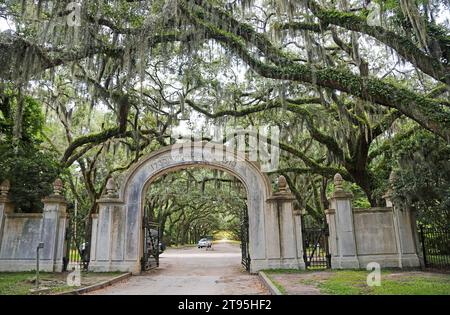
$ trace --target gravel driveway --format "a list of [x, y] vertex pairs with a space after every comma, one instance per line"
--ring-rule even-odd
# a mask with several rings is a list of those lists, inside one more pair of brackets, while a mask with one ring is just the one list
[[93, 292], [90, 294], [118, 295], [203, 295], [226, 295], [269, 294], [259, 280], [258, 276], [249, 274], [241, 268], [241, 253], [239, 245], [224, 242], [214, 245], [212, 250], [200, 249], [193, 247], [177, 249], [167, 249], [160, 257], [160, 267], [141, 275], [132, 277], [125, 281], [101, 290]]

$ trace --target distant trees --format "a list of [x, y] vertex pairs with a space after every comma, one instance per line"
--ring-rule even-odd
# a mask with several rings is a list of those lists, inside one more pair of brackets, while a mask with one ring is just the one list
[[202, 237], [215, 234], [220, 231], [227, 231], [237, 239], [239, 238], [242, 211], [246, 211], [246, 192], [242, 185], [236, 178], [223, 172], [204, 169], [188, 168], [188, 169], [170, 173], [159, 178], [151, 185], [146, 195], [145, 210], [147, 215], [151, 220], [160, 224], [162, 233], [161, 237], [166, 244], [189, 244], [196, 243]]

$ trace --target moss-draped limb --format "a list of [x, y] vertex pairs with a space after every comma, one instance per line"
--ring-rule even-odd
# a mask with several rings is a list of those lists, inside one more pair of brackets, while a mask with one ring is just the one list
[[333, 178], [333, 177], [336, 173], [340, 173], [345, 180], [349, 181], [353, 181], [352, 177], [345, 169], [336, 167], [327, 166], [323, 166], [319, 169], [308, 168], [294, 167], [288, 167], [279, 169], [275, 171], [269, 172], [269, 174], [282, 174], [286, 173], [305, 174], [314, 174], [321, 175], [328, 178]]
[[[113, 138], [120, 137], [135, 137], [135, 132], [133, 131], [121, 132], [120, 127], [114, 127], [100, 132], [80, 137], [72, 141], [69, 145], [65, 151], [63, 156], [61, 160], [62, 164], [66, 166], [70, 166], [69, 161], [72, 163], [76, 160], [71, 157], [73, 156], [80, 157], [79, 154], [74, 155], [74, 152], [79, 148], [87, 145], [91, 148], [108, 140]], [[160, 134], [154, 130], [143, 130], [138, 132], [143, 135], [146, 134], [152, 134], [159, 138]], [[81, 152], [85, 151], [84, 153], [88, 151], [82, 149]]]
[[78, 150], [71, 155], [70, 156], [67, 161], [64, 161], [64, 165], [68, 167], [69, 166], [73, 164], [74, 162], [78, 160], [83, 156], [89, 151], [98, 145], [102, 143], [103, 142], [98, 143], [94, 142], [93, 143], [89, 143], [85, 145], [82, 146], [81, 149]]
[[[335, 174], [337, 169], [333, 167], [324, 166], [320, 164], [316, 161], [310, 158], [305, 154], [301, 151], [288, 144], [280, 142], [278, 144], [280, 148], [281, 149], [286, 152], [291, 154], [296, 157], [300, 158], [306, 166], [310, 168], [312, 172], [317, 174], [324, 175], [328, 175], [327, 176], [333, 173]], [[347, 178], [350, 178], [350, 176], [347, 177], [348, 172], [345, 172]], [[270, 142], [269, 139], [268, 142]]]
[[343, 101], [333, 92], [331, 95], [333, 102], [330, 106], [330, 110], [334, 111], [334, 117], [336, 121], [340, 120], [342, 115], [344, 117], [355, 126], [363, 125], [367, 124], [367, 120], [356, 113], [352, 110], [356, 107], [355, 103], [347, 100]]
[[367, 61], [359, 55], [358, 49], [355, 50], [352, 46], [354, 45], [353, 41], [353, 39], [351, 44], [346, 44], [338, 35], [335, 29], [333, 27], [331, 30], [333, 40], [341, 49], [347, 53], [347, 54], [354, 62], [358, 67], [360, 71], [360, 75], [366, 78], [369, 74], [369, 65]]
[[394, 85], [372, 77], [364, 78], [358, 76], [348, 71], [339, 70], [327, 68], [318, 70], [306, 65], [295, 65], [288, 68], [278, 67], [271, 66], [255, 60], [252, 60], [250, 64], [254, 70], [266, 77], [277, 79], [285, 79], [315, 84], [320, 86], [339, 90], [358, 97], [367, 101], [399, 110], [400, 112], [419, 123], [425, 128], [439, 135], [445, 139], [450, 141], [450, 112], [446, 106], [435, 100], [413, 92], [405, 88]]
[[[370, 179], [371, 176], [368, 171], [369, 153], [370, 146], [375, 139], [382, 134], [385, 130], [389, 129], [392, 125], [401, 115], [398, 111], [394, 110], [382, 117], [379, 122], [372, 126], [366, 125], [361, 125], [359, 129], [359, 133], [349, 140], [349, 144], [350, 158], [343, 161], [345, 167], [353, 176], [355, 178], [360, 176], [362, 178], [361, 183], [364, 182], [367, 190], [372, 190]], [[368, 128], [367, 132], [365, 128]]]
[[217, 118], [225, 116], [243, 117], [253, 113], [274, 109], [281, 109], [283, 108], [296, 114], [304, 118], [309, 132], [312, 138], [321, 143], [327, 146], [327, 148], [337, 156], [345, 161], [349, 159], [334, 138], [322, 132], [316, 128], [310, 112], [299, 104], [311, 104], [320, 102], [320, 100], [315, 98], [307, 98], [305, 99], [301, 99], [291, 100], [296, 104], [290, 103], [287, 99], [284, 103], [280, 100], [273, 100], [266, 103], [262, 103], [257, 105], [239, 110], [227, 110], [219, 111], [213, 114], [210, 113], [203, 108], [197, 105], [191, 100], [185, 100], [187, 104], [197, 111], [203, 114], [209, 118]]
[[435, 98], [438, 97], [443, 94], [447, 92], [450, 92], [450, 88], [448, 85], [444, 84], [439, 84], [439, 85], [432, 89], [427, 95], [427, 97], [431, 98]]
[[[190, 100], [186, 100], [186, 103], [194, 109], [210, 118], [216, 118], [225, 116], [242, 117], [254, 113], [279, 108], [283, 108], [299, 115], [304, 118], [309, 132], [312, 138], [323, 145], [339, 159], [346, 170], [323, 166], [311, 159], [301, 152], [288, 145], [280, 143], [280, 148], [300, 158], [304, 163], [308, 165], [312, 173], [318, 174], [329, 177], [338, 172], [342, 173], [346, 180], [354, 181], [359, 184], [366, 193], [372, 204], [376, 202], [371, 196], [373, 189], [373, 180], [367, 168], [368, 158], [368, 152], [371, 142], [392, 124], [401, 114], [397, 111], [393, 111], [382, 118], [381, 121], [374, 125], [368, 133], [367, 138], [364, 131], [360, 132], [351, 143], [350, 147], [350, 156], [347, 155], [333, 137], [323, 133], [316, 128], [310, 112], [301, 106], [275, 100], [270, 102], [261, 104], [240, 110], [226, 110], [211, 114]], [[307, 98], [302, 100], [306, 102]]]
[[396, 145], [400, 142], [412, 136], [416, 133], [418, 132], [419, 125], [418, 127], [417, 125], [407, 130], [397, 134], [393, 137], [385, 140], [382, 144], [383, 145], [378, 146], [369, 152], [368, 159], [370, 161], [371, 161], [379, 156], [384, 153], [389, 151]]
[[[0, 78], [7, 79], [12, 79], [33, 77], [46, 70], [75, 61], [77, 61], [100, 54], [104, 54], [114, 58], [122, 58], [125, 52], [124, 48], [118, 47], [112, 48], [105, 44], [101, 45], [88, 45], [77, 50], [59, 51], [53, 51], [44, 47], [28, 41], [22, 37], [5, 33], [0, 33], [0, 69]], [[148, 38], [148, 46], [153, 47], [159, 44], [178, 41], [191, 41], [193, 37], [193, 32], [182, 32], [174, 31], [161, 34], [156, 34]]]
[[[316, 128], [311, 113], [306, 109], [300, 105], [292, 104], [287, 101], [274, 100], [243, 109], [239, 110], [227, 110], [221, 111], [211, 114], [205, 109], [199, 106], [187, 98], [186, 103], [195, 110], [210, 118], [216, 118], [226, 116], [243, 117], [250, 114], [267, 110], [282, 108], [297, 114], [305, 119], [309, 133], [313, 139], [322, 144], [339, 159], [344, 169], [340, 168], [325, 166], [307, 156], [302, 152], [287, 144], [283, 143], [278, 143], [279, 147], [284, 151], [288, 152], [301, 159], [308, 168], [292, 168], [282, 169], [286, 172], [303, 173], [307, 172], [324, 176], [330, 178], [338, 172], [342, 174], [345, 179], [356, 183], [361, 187], [366, 194], [371, 204], [375, 207], [377, 200], [373, 195], [374, 187], [374, 178], [367, 167], [368, 163], [368, 152], [372, 141], [391, 126], [393, 122], [401, 116], [401, 113], [395, 110], [388, 113], [374, 125], [370, 126], [363, 122], [358, 121], [358, 126], [360, 126], [360, 131], [348, 140], [349, 144], [350, 156], [344, 153], [341, 147], [333, 137], [323, 133]], [[305, 101], [308, 99], [300, 99], [296, 102]], [[369, 129], [366, 135], [364, 128]], [[276, 173], [280, 173], [279, 169]]]
[[317, 222], [322, 222], [324, 218], [322, 213], [321, 213], [312, 207], [306, 202], [305, 203], [299, 191], [291, 178], [288, 174], [280, 172], [281, 175], [285, 176], [288, 185], [291, 191], [299, 204], [300, 205], [304, 205], [305, 207], [306, 212], [312, 216], [313, 216], [319, 221]]
[[299, 105], [304, 104], [320, 104], [320, 99], [316, 98], [298, 98], [300, 99], [287, 100], [284, 102], [280, 100], [274, 100], [244, 108], [239, 110], [222, 110], [215, 113], [211, 113], [205, 109], [198, 105], [190, 99], [186, 99], [185, 102], [191, 107], [195, 110], [203, 114], [209, 118], [213, 119], [218, 118], [225, 116], [242, 117], [246, 116], [250, 114], [272, 109], [285, 108], [293, 112], [297, 111], [297, 113], [306, 114]]
[[295, 62], [285, 54], [280, 48], [276, 46], [262, 34], [255, 31], [251, 25], [241, 22], [234, 18], [230, 13], [203, 0], [192, 0], [188, 2], [194, 3], [204, 9], [204, 19], [214, 20], [220, 28], [227, 32], [236, 34], [238, 36], [242, 37], [246, 41], [257, 47], [270, 61], [276, 64], [281, 65], [293, 64]]
[[[353, 163], [355, 163], [355, 159], [359, 161], [365, 166], [367, 161], [367, 157], [354, 157], [359, 152], [357, 148], [362, 146], [357, 142], [365, 141], [367, 149], [371, 142], [385, 130], [389, 128], [395, 120], [401, 116], [399, 112], [395, 110], [386, 115], [376, 124], [369, 129], [367, 140], [364, 131], [362, 131], [356, 141], [352, 156], [352, 158], [347, 156], [334, 138], [322, 132], [316, 128], [311, 113], [305, 108], [298, 104], [312, 104], [317, 103], [318, 99], [311, 98], [302, 99], [292, 100], [293, 104], [289, 101], [274, 100], [243, 109], [237, 110], [227, 110], [219, 111], [213, 114], [193, 102], [192, 100], [186, 99], [186, 103], [195, 110], [212, 119], [226, 116], [243, 117], [253, 113], [269, 110], [282, 108], [297, 114], [305, 119], [309, 133], [313, 139], [324, 145], [347, 167]], [[365, 150], [359, 153], [367, 152]]]
[[276, 30], [287, 30], [298, 31], [302, 30], [311, 31], [317, 33], [318, 33], [322, 32], [328, 28], [324, 26], [317, 23], [299, 22], [295, 21], [293, 22], [280, 23], [278, 22], [272, 24], [273, 29]]
[[329, 68], [317, 69], [305, 64], [297, 64], [286, 66], [271, 65], [261, 61], [248, 52], [245, 39], [233, 33], [230, 33], [203, 19], [204, 13], [200, 7], [196, 6], [191, 8], [185, 2], [179, 1], [180, 8], [189, 19], [198, 27], [203, 29], [209, 36], [232, 50], [255, 71], [262, 76], [268, 78], [295, 81], [317, 85], [322, 87], [341, 91], [358, 97], [364, 100], [399, 110], [404, 115], [416, 121], [425, 128], [439, 135], [445, 139], [450, 141], [450, 112], [446, 106], [435, 100], [379, 79], [371, 77], [363, 78], [348, 71]]
[[361, 125], [358, 132], [354, 137], [349, 139], [349, 144], [350, 158], [345, 161], [344, 166], [347, 171], [351, 174], [355, 181], [362, 189], [366, 194], [372, 206], [377, 206], [377, 199], [373, 193], [376, 187], [375, 178], [374, 174], [370, 170], [368, 166], [369, 164], [369, 150], [372, 142], [386, 130], [390, 128], [394, 121], [401, 117], [401, 113], [395, 110], [394, 110], [384, 115], [374, 126], [366, 125]]
[[376, 124], [372, 126], [369, 135], [370, 142], [376, 138], [391, 127], [395, 120], [396, 120], [402, 116], [400, 112], [394, 110], [382, 117], [380, 121]]
[[61, 161], [65, 164], [69, 159], [76, 149], [86, 144], [99, 144], [103, 142], [120, 134], [118, 126], [114, 128], [108, 129], [101, 132], [80, 137], [71, 142], [65, 151]]
[[438, 59], [428, 55], [420, 49], [410, 40], [407, 37], [399, 35], [380, 26], [370, 26], [364, 17], [356, 15], [352, 13], [333, 10], [324, 9], [313, 0], [308, 0], [307, 4], [312, 13], [319, 18], [324, 25], [330, 24], [339, 26], [349, 30], [366, 34], [378, 40], [384, 44], [392, 48], [404, 58], [410, 62], [422, 71], [439, 81], [450, 85], [450, 67], [442, 63]]

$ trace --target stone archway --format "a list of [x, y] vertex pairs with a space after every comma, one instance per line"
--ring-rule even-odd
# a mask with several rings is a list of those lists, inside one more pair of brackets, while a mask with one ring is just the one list
[[142, 253], [142, 238], [143, 195], [149, 184], [157, 177], [165, 173], [191, 166], [201, 166], [219, 169], [230, 173], [239, 179], [247, 189], [247, 201], [249, 220], [249, 249], [251, 261], [250, 269], [252, 273], [262, 269], [281, 268], [304, 268], [299, 212], [294, 213], [292, 205], [293, 198], [282, 180], [279, 192], [273, 193], [268, 177], [260, 170], [259, 166], [224, 146], [216, 146], [212, 150], [206, 143], [200, 142], [165, 147], [154, 153], [143, 158], [129, 170], [120, 187], [117, 195], [113, 186], [107, 187], [107, 193], [99, 201], [99, 214], [93, 217], [90, 264], [89, 268], [93, 271], [130, 271], [134, 273], [140, 273], [140, 261]]

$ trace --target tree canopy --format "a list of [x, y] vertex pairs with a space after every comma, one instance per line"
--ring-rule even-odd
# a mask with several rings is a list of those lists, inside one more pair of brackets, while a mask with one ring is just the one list
[[[36, 133], [27, 113], [27, 101], [11, 102], [7, 99], [32, 100], [38, 103], [44, 122], [40, 144], [57, 156], [68, 182], [68, 195], [79, 202], [87, 215], [96, 211], [96, 200], [101, 194], [109, 177], [119, 176], [144, 154], [172, 143], [171, 132], [177, 128], [203, 128], [208, 125], [223, 124], [230, 126], [270, 125], [280, 127], [281, 166], [270, 176], [285, 175], [296, 198], [297, 206], [320, 219], [328, 205], [327, 196], [331, 188], [330, 180], [338, 171], [349, 182], [358, 206], [381, 205], [391, 171], [398, 173], [397, 188], [403, 202], [413, 202], [408, 196], [428, 183], [427, 179], [414, 187], [403, 184], [417, 169], [404, 167], [421, 163], [413, 154], [423, 139], [428, 139], [430, 154], [423, 152], [423, 159], [440, 159], [438, 164], [429, 163], [420, 170], [428, 180], [447, 162], [450, 137], [450, 70], [449, 1], [435, 0], [340, 0], [334, 1], [312, 0], [293, 1], [289, 0], [153, 0], [83, 1], [79, 3], [67, 1], [24, 1], [7, 0], [0, 3], [0, 19], [3, 31], [0, 35], [0, 91], [2, 102], [0, 109], [0, 131], [10, 135], [0, 141], [12, 146], [7, 152], [17, 156], [17, 139], [28, 138], [28, 132]], [[448, 200], [449, 192], [437, 183], [433, 197], [422, 199], [428, 205], [436, 200]]]

